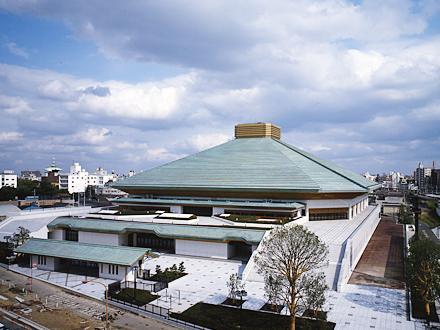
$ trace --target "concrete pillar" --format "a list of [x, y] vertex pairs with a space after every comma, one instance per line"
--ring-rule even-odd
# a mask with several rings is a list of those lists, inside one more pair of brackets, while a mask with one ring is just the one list
[[133, 242], [133, 247], [136, 247], [137, 245], [137, 234], [135, 233], [133, 233], [133, 240], [132, 244]]

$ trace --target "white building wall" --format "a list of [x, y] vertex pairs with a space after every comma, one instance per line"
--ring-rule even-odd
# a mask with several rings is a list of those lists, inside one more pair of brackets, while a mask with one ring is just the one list
[[[306, 203], [306, 214], [305, 216], [308, 221], [309, 213], [309, 208], [349, 208], [349, 219], [352, 219], [368, 206], [368, 194], [365, 194], [352, 199], [339, 199], [317, 200], [299, 200], [298, 202]], [[367, 200], [365, 207], [362, 208], [361, 205], [364, 200]]]
[[38, 269], [51, 271], [55, 271], [59, 263], [59, 259], [58, 258], [50, 257], [47, 256], [46, 259], [46, 264], [39, 264], [38, 261], [38, 255], [32, 255], [32, 264], [33, 268], [34, 266]]
[[91, 232], [79, 231], [78, 236], [78, 241], [81, 243], [99, 244], [116, 246], [120, 245], [119, 242], [120, 242], [118, 234], [113, 234], [101, 233]]
[[122, 235], [118, 235], [118, 245], [123, 246], [128, 246], [128, 234], [124, 234], [126, 235], [120, 234]]
[[98, 268], [99, 266], [99, 277], [102, 278], [116, 280], [124, 280], [126, 275], [129, 271], [126, 266], [116, 265], [111, 264], [99, 263]]
[[202, 241], [176, 239], [175, 250], [177, 254], [195, 256], [208, 257], [226, 259], [228, 258], [228, 243], [221, 243]]
[[51, 231], [51, 239], [61, 240], [65, 240], [65, 231], [62, 229], [54, 229], [56, 230]]
[[183, 209], [182, 206], [175, 205], [171, 205], [170, 207], [170, 211], [173, 213], [177, 213], [179, 214], [183, 213]]
[[17, 188], [17, 175], [8, 172], [13, 172], [11, 171], [4, 171], [7, 173], [0, 173], [0, 188], [5, 187], [3, 186], [8, 186], [13, 188]]
[[213, 207], [213, 215], [217, 215], [225, 213], [224, 212], [224, 208], [218, 207]]

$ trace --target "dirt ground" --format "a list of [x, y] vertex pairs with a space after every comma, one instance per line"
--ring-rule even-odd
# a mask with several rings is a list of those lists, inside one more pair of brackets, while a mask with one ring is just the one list
[[[101, 327], [105, 327], [105, 322], [95, 319], [87, 319], [86, 316], [82, 317], [59, 304], [58, 305], [52, 301], [49, 300], [47, 304], [37, 296], [24, 292], [18, 287], [9, 288], [9, 284], [7, 285], [0, 285], [0, 295], [9, 299], [7, 300], [0, 299], [0, 307], [11, 311], [17, 314], [32, 320], [51, 329], [83, 329], [89, 326], [90, 328]], [[16, 300], [16, 296], [24, 300], [23, 304]]]
[[392, 217], [383, 216], [368, 244], [349, 281], [352, 284], [362, 284], [379, 286], [388, 288], [401, 289], [405, 288], [404, 279], [404, 260], [403, 249], [404, 243], [403, 228], [401, 224], [396, 224]]
[[[62, 330], [77, 329], [104, 329], [105, 325], [105, 304], [74, 294], [40, 281], [34, 280], [33, 287], [34, 294], [26, 293], [26, 289], [29, 282], [27, 277], [0, 268], [0, 295], [6, 298], [7, 300], [0, 298], [0, 307], [32, 320], [50, 329], [58, 329]], [[174, 328], [155, 319], [133, 314], [120, 309], [109, 306], [109, 324], [111, 329], [161, 329], [166, 330]], [[24, 300], [19, 302], [16, 297]]]

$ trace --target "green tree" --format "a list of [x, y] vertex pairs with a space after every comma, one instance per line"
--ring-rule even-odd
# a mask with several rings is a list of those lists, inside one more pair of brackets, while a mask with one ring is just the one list
[[235, 303], [236, 300], [238, 296], [237, 297], [237, 292], [240, 291], [244, 290], [245, 286], [238, 275], [239, 274], [231, 274], [226, 284], [228, 288], [229, 295], [228, 295], [231, 300]]
[[7, 186], [3, 186], [0, 190], [0, 201], [7, 201], [14, 200], [16, 195], [16, 189], [12, 187]]
[[17, 247], [21, 245], [27, 241], [30, 237], [30, 230], [27, 229], [21, 226], [17, 228], [17, 230], [13, 235], [11, 239], [12, 244], [13, 242], [14, 247]]
[[433, 241], [425, 238], [422, 238], [418, 240], [413, 240], [410, 244], [408, 259], [408, 276], [413, 293], [414, 294], [418, 294], [424, 303], [426, 317], [429, 324], [430, 314], [431, 316], [430, 304], [433, 303], [440, 298], [440, 245]]
[[300, 286], [304, 288], [301, 292], [307, 293], [301, 297], [304, 307], [312, 312], [315, 318], [318, 318], [318, 313], [323, 307], [325, 303], [325, 293], [328, 289], [325, 279], [325, 275], [321, 272], [319, 273], [315, 273], [308, 276], [302, 278], [303, 282]]
[[57, 195], [58, 193], [58, 188], [53, 185], [49, 182], [45, 181], [42, 181], [39, 186], [37, 190], [37, 194], [40, 196], [52, 197]]
[[300, 225], [278, 227], [272, 230], [267, 238], [263, 240], [261, 248], [256, 256], [256, 263], [258, 272], [266, 278], [271, 275], [280, 279], [282, 283], [283, 295], [291, 316], [290, 329], [294, 330], [298, 308], [308, 295], [310, 295], [311, 283], [318, 280], [321, 285], [325, 278], [323, 274], [316, 277], [317, 270], [327, 264], [328, 250], [327, 246], [312, 232]]
[[186, 271], [183, 260], [182, 262], [179, 263], [178, 271], [181, 273], [185, 273], [185, 269]]
[[37, 181], [26, 180], [22, 179], [18, 179], [17, 182], [17, 197], [20, 199], [24, 199], [26, 196], [30, 196], [34, 194], [34, 190], [36, 192], [40, 183]]
[[265, 285], [264, 290], [265, 288], [265, 298], [266, 296], [268, 302], [272, 307], [275, 311], [278, 305], [284, 301], [283, 296], [283, 284], [281, 279], [277, 277], [271, 276], [273, 275], [269, 275], [264, 278]]

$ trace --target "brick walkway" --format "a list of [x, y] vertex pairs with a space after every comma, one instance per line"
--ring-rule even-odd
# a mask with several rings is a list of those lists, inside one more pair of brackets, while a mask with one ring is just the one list
[[387, 288], [404, 289], [404, 281], [403, 248], [404, 241], [402, 225], [395, 224], [392, 217], [383, 216], [368, 244], [349, 281], [350, 284], [356, 284], [373, 285]]

